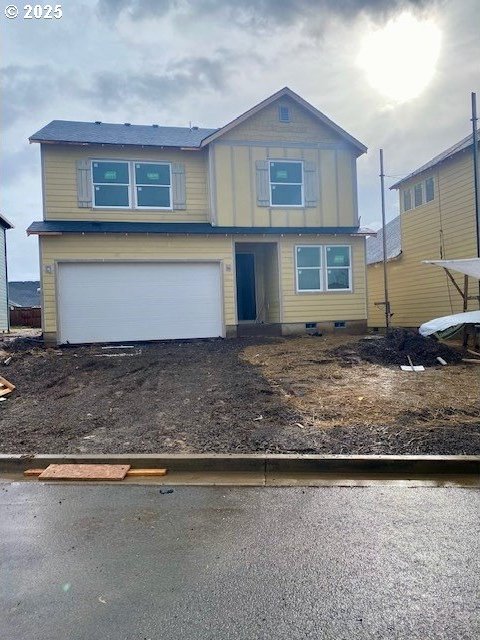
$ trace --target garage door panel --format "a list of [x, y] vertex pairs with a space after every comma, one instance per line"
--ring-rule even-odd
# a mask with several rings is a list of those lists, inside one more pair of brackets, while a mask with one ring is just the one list
[[60, 263], [58, 271], [58, 307], [61, 342], [78, 343], [212, 337], [223, 336], [221, 281], [219, 263], [120, 263]]

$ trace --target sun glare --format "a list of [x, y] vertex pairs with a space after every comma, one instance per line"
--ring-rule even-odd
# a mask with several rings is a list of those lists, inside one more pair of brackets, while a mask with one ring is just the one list
[[431, 81], [435, 71], [440, 52], [441, 38], [440, 30], [433, 20], [417, 18], [409, 12], [405, 12], [387, 22], [382, 28], [374, 28], [363, 39], [357, 61], [358, 66], [364, 71], [370, 85], [393, 102], [402, 103], [419, 96]]

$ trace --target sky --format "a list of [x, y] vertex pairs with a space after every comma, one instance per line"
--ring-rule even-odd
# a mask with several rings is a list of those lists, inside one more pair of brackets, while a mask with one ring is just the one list
[[368, 153], [358, 159], [359, 210], [362, 226], [379, 227], [381, 219], [378, 149], [384, 148], [387, 195], [387, 220], [398, 215], [398, 195], [387, 187], [471, 132], [470, 93], [476, 90], [480, 107], [480, 39], [478, 35], [478, 0], [67, 0], [61, 3], [61, 19], [23, 19], [23, 2], [18, 17], [8, 20], [1, 5], [1, 86], [0, 210], [16, 227], [8, 233], [9, 280], [38, 279], [37, 239], [25, 235], [30, 222], [42, 219], [42, 206], [39, 145], [29, 144], [27, 138], [53, 119], [135, 123], [209, 127], [221, 126], [284, 86], [290, 87], [368, 147]]

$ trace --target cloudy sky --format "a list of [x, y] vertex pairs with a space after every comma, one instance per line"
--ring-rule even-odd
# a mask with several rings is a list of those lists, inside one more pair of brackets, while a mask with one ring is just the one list
[[[378, 148], [384, 148], [388, 186], [470, 132], [470, 91], [477, 91], [480, 100], [480, 39], [478, 35], [478, 0], [64, 0], [62, 19], [6, 19], [3, 4], [0, 16], [2, 51], [1, 210], [17, 227], [9, 235], [9, 274], [11, 280], [38, 278], [37, 239], [26, 237], [25, 230], [31, 221], [42, 218], [39, 147], [28, 144], [27, 137], [53, 119], [62, 119], [150, 124], [220, 126], [287, 84], [370, 148], [368, 154], [359, 159], [359, 202], [362, 224], [378, 227], [380, 219]], [[387, 193], [388, 219], [396, 216], [398, 208], [395, 192]]]

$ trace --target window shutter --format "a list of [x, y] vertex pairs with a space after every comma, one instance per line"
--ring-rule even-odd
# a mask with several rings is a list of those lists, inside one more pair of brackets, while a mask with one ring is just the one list
[[185, 167], [184, 163], [172, 163], [172, 205], [173, 209], [186, 209], [186, 186]]
[[265, 160], [256, 160], [256, 177], [257, 199], [257, 205], [261, 207], [270, 207], [270, 196], [269, 189], [270, 191], [269, 174], [269, 162]]
[[318, 171], [317, 164], [314, 162], [308, 161], [304, 163], [305, 192], [305, 207], [316, 207], [318, 202], [319, 195], [318, 180]]
[[92, 199], [91, 176], [91, 164], [89, 160], [77, 160], [76, 165], [77, 187], [77, 203], [79, 208], [92, 208]]

